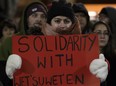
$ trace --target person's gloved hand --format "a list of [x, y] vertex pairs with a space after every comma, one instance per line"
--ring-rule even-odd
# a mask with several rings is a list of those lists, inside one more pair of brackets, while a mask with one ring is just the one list
[[22, 62], [22, 60], [20, 56], [16, 54], [13, 54], [9, 56], [7, 61], [6, 64], [6, 72], [7, 76], [11, 79], [13, 79], [13, 75], [16, 70], [21, 68]]
[[101, 83], [102, 82], [106, 80], [108, 73], [108, 64], [105, 60], [105, 58], [103, 54], [100, 54], [98, 59], [94, 59], [90, 64], [89, 68], [90, 72], [98, 78], [100, 78]]

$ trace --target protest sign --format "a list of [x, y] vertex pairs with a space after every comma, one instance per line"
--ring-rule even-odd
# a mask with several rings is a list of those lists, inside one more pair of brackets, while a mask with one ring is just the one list
[[13, 53], [20, 55], [22, 59], [22, 66], [20, 70], [17, 70], [15, 74], [14, 73], [14, 78], [13, 82], [14, 86], [99, 86], [100, 84], [99, 80], [94, 76], [90, 73], [89, 68], [90, 63], [93, 59], [98, 58], [98, 52], [99, 54], [98, 47], [98, 40], [97, 35], [93, 34], [87, 34], [83, 35], [71, 35], [51, 36], [25, 36], [27, 35], [21, 36], [14, 36], [13, 39]]

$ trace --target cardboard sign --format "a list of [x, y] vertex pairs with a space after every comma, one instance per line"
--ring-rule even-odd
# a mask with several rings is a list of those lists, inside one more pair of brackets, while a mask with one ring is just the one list
[[90, 62], [94, 59], [98, 57], [98, 42], [97, 35], [93, 34], [87, 34], [85, 35], [68, 35], [62, 36], [64, 35], [58, 36], [14, 36], [13, 39], [13, 53], [20, 55], [22, 59], [22, 66], [20, 70], [17, 70], [15, 74], [14, 73], [14, 78], [13, 82], [14, 86], [100, 86], [100, 83], [98, 79], [90, 73], [89, 68]]

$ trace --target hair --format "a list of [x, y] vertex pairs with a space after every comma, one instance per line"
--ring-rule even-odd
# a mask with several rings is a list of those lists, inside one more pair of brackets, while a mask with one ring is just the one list
[[102, 21], [99, 21], [95, 22], [95, 23], [92, 28], [92, 30], [93, 32], [96, 26], [97, 25], [102, 24], [106, 26], [109, 33], [111, 34], [111, 30], [109, 25]]
[[102, 24], [106, 26], [109, 33], [109, 39], [107, 44], [104, 48], [103, 46], [102, 53], [107, 57], [108, 57], [112, 54], [110, 53], [113, 53], [112, 49], [113, 50], [111, 46], [112, 46], [112, 33], [110, 28], [111, 28], [109, 25], [102, 21], [98, 21], [93, 25], [92, 29], [92, 33], [94, 31], [96, 26], [100, 24]]
[[84, 5], [83, 3], [74, 3], [72, 7], [72, 8], [75, 14], [76, 13], [81, 12], [85, 14], [87, 21], [87, 23], [90, 19], [90, 15], [89, 17], [88, 11]]
[[9, 19], [7, 20], [3, 20], [5, 21], [1, 22], [0, 27], [0, 38], [4, 35], [2, 33], [5, 26], [10, 28], [14, 28], [16, 34], [17, 31], [16, 26], [13, 22], [13, 21]]

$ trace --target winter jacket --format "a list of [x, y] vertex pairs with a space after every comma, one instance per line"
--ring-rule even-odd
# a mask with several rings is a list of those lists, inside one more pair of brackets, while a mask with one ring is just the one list
[[[10, 37], [8, 38], [4, 41], [5, 42], [1, 44], [0, 47], [0, 69], [1, 67], [0, 72], [0, 80], [3, 84], [3, 86], [13, 86], [12, 80], [10, 80], [7, 76], [5, 71], [6, 63], [7, 59], [10, 54], [12, 54], [12, 38]], [[26, 35], [25, 31], [28, 29], [27, 26], [27, 22], [26, 15], [27, 9], [30, 5], [38, 3], [43, 5], [46, 9], [47, 11], [47, 7], [42, 3], [38, 0], [33, 0], [33, 2], [29, 3], [24, 10], [23, 14], [22, 15], [21, 20], [19, 24], [19, 29], [20, 31], [15, 35]]]

